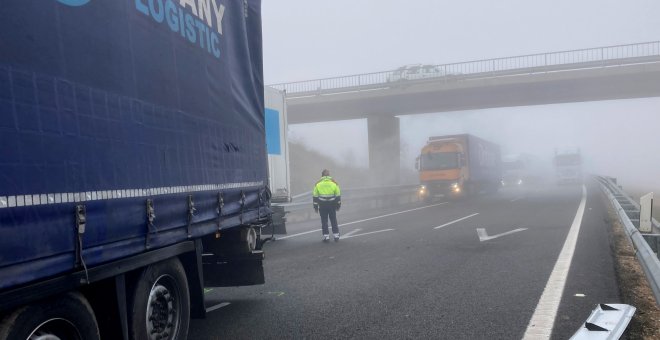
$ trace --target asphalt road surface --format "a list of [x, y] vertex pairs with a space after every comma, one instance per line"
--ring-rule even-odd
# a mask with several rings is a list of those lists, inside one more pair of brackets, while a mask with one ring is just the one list
[[[288, 226], [288, 236], [266, 245], [266, 284], [252, 287], [218, 288], [206, 291], [207, 305], [217, 307], [203, 320], [192, 320], [189, 339], [394, 339], [419, 338], [448, 339], [505, 339], [538, 338], [535, 332], [552, 329], [552, 339], [567, 339], [581, 326], [596, 303], [616, 303], [620, 301], [609, 243], [609, 230], [605, 221], [607, 210], [597, 185], [590, 182], [584, 185], [540, 188], [503, 189], [499, 193], [462, 200], [440, 200], [431, 203], [397, 207], [386, 210], [338, 215], [343, 237], [339, 242], [322, 243], [318, 219]], [[561, 254], [570, 266], [559, 279], [548, 282]], [[553, 309], [557, 312], [549, 316], [537, 311]], [[570, 242], [570, 229], [577, 238]], [[552, 290], [559, 295], [553, 300], [551, 294]]]

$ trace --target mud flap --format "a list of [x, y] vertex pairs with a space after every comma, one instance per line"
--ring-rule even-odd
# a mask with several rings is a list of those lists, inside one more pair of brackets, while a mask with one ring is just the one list
[[215, 256], [203, 256], [204, 287], [222, 287], [243, 286], [263, 284], [265, 283], [263, 266], [264, 252], [257, 250], [248, 253], [235, 255], [230, 258], [219, 258]]
[[[284, 210], [284, 206], [277, 205], [273, 205], [271, 208], [273, 212], [272, 217], [272, 225], [261, 230], [264, 234], [268, 234], [270, 231], [274, 234], [286, 234], [286, 217], [287, 211]], [[273, 228], [272, 230], [269, 228]]]

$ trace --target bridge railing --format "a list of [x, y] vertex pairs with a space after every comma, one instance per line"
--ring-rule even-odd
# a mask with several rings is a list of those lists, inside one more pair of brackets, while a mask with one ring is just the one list
[[453, 81], [485, 77], [494, 77], [590, 68], [605, 67], [650, 62], [660, 62], [660, 41], [650, 42], [546, 53], [517, 56], [438, 65], [431, 65], [432, 71], [418, 76], [404, 74], [401, 69], [395, 70], [302, 81], [269, 85], [286, 92], [288, 96], [299, 96], [350, 91], [371, 90], [381, 88], [387, 88], [413, 82], [440, 81]]

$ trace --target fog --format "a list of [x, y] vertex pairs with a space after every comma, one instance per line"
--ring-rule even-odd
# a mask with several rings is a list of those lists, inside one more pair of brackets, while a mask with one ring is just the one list
[[582, 152], [584, 172], [617, 177], [626, 185], [653, 189], [660, 188], [660, 156], [653, 151], [660, 142], [660, 98], [608, 101], [507, 108], [401, 117], [401, 137], [409, 146], [402, 156], [402, 163], [413, 167], [416, 154], [430, 136], [458, 133], [470, 133], [499, 144], [503, 155], [525, 153], [534, 155], [549, 165], [556, 149], [577, 147]]
[[[267, 84], [388, 70], [412, 63], [437, 64], [660, 40], [660, 2], [652, 0], [618, 1], [587, 0], [578, 2], [567, 0], [532, 2], [523, 0], [452, 2], [428, 0], [407, 1], [377, 0], [319, 2], [299, 0], [267, 1], [263, 2], [264, 20], [264, 71]], [[653, 151], [660, 142], [660, 98], [636, 99], [503, 108], [400, 116], [401, 150], [401, 168], [413, 172], [415, 158], [430, 135], [469, 133], [499, 144], [503, 154], [529, 153], [550, 164], [555, 148], [579, 147], [584, 159], [583, 171], [617, 177], [625, 185], [646, 190], [660, 190], [660, 156]], [[336, 122], [293, 125], [289, 127], [290, 140], [322, 153], [340, 164], [361, 168], [369, 167], [366, 119]], [[321, 142], [319, 137], [332, 131], [333, 143]]]
[[294, 0], [263, 0], [264, 74], [267, 84], [332, 77], [343, 75], [391, 70], [403, 65], [418, 63], [439, 64], [538, 53], [660, 40], [660, 1], [654, 0], [556, 0], [550, 1], [504, 0], [443, 1], [439, 0], [346, 0], [324, 1]]
[[[430, 136], [469, 133], [499, 144], [503, 155], [525, 153], [533, 155], [550, 166], [555, 149], [570, 148], [580, 148], [584, 161], [584, 171], [589, 173], [617, 177], [626, 185], [641, 189], [660, 190], [660, 156], [653, 151], [660, 145], [660, 98], [637, 99], [489, 109], [454, 112], [400, 116], [401, 142], [401, 167], [413, 171], [415, 159]], [[290, 129], [290, 138], [324, 154], [343, 164], [364, 168], [368, 167], [367, 125], [365, 119], [339, 122], [292, 125]], [[330, 127], [337, 138], [333, 143], [318, 143], [318, 136], [323, 134]]]

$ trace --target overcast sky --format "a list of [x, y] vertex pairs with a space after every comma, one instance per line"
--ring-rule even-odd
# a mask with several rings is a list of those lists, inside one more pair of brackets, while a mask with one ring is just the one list
[[[389, 70], [409, 63], [437, 64], [660, 40], [660, 0], [555, 0], [551, 1], [517, 0], [442, 1], [438, 0], [345, 0], [323, 1], [297, 0], [263, 0], [264, 64], [265, 79], [267, 84]], [[636, 164], [646, 181], [660, 189], [660, 155], [644, 154], [638, 145], [660, 145], [660, 135], [656, 132], [660, 122], [660, 97], [634, 100], [597, 102], [467, 111], [452, 113], [406, 116], [401, 118], [401, 135], [405, 164], [412, 161], [428, 136], [449, 133], [472, 133], [501, 143], [505, 152], [516, 153], [531, 149], [550, 152], [554, 146], [581, 144], [593, 170], [619, 176]], [[301, 141], [338, 159], [355, 158], [358, 165], [368, 165], [366, 121], [358, 120], [332, 123], [339, 135], [333, 145], [318, 143], [318, 136], [328, 130], [328, 125], [318, 124], [291, 125], [289, 130], [292, 140]], [[614, 143], [606, 133], [615, 132], [622, 128], [631, 135], [622, 142]], [[626, 166], [614, 168], [615, 161]], [[612, 159], [613, 152], [621, 156]]]
[[268, 84], [367, 72], [391, 70], [406, 64], [422, 63], [437, 64], [612, 45], [660, 40], [660, 0], [454, 0], [450, 1], [440, 0], [262, 0], [265, 78]]

